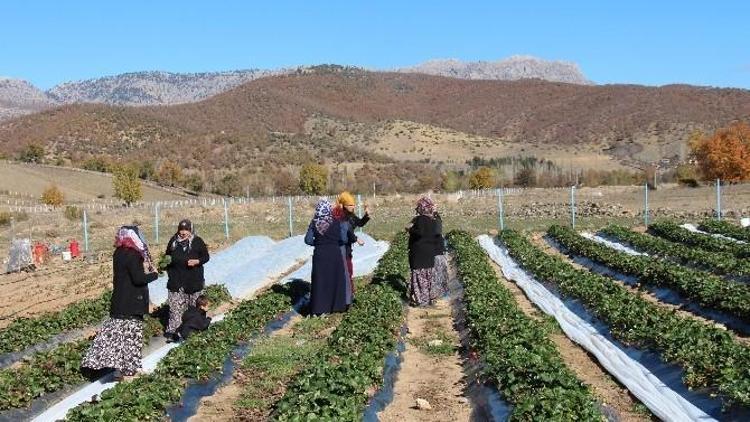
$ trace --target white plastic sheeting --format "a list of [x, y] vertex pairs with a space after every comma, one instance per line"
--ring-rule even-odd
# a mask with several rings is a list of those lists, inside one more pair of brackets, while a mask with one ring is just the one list
[[[353, 245], [353, 258], [354, 276], [357, 277], [367, 275], [373, 272], [379, 260], [389, 247], [389, 243], [385, 241], [378, 241], [364, 233], [357, 233], [358, 237], [363, 239], [365, 243], [363, 246]], [[297, 279], [307, 281], [311, 281], [312, 262], [309, 259], [307, 263], [286, 278], [289, 281]]]
[[596, 242], [604, 245], [621, 252], [625, 253], [629, 255], [640, 256], [646, 256], [649, 254], [642, 253], [635, 250], [629, 247], [618, 242], [612, 241], [604, 237], [594, 234], [588, 232], [584, 232], [580, 235], [587, 239], [592, 240]]
[[[277, 242], [263, 236], [250, 236], [239, 241], [230, 247], [215, 254], [205, 266], [206, 285], [217, 284], [224, 284], [234, 298], [243, 298], [264, 284], [268, 278], [278, 277], [299, 261], [307, 260], [311, 257], [313, 249], [304, 244], [303, 236], [296, 236]], [[148, 285], [151, 302], [158, 305], [166, 301], [167, 295], [167, 276], [165, 275]]]
[[580, 317], [566, 306], [562, 301], [526, 272], [510, 257], [506, 249], [498, 247], [488, 235], [478, 236], [478, 241], [493, 261], [500, 265], [505, 277], [513, 280], [525, 293], [528, 298], [547, 314], [554, 316], [561, 328], [567, 336], [595, 356], [601, 365], [652, 411], [655, 415], [664, 420], [695, 421], [708, 421], [714, 419], [673, 390], [647, 369], [606, 338], [591, 324]]
[[690, 223], [680, 225], [684, 228], [691, 232], [701, 234], [708, 235], [720, 239], [732, 241], [738, 243], [745, 243], [747, 242], [730, 237], [721, 234], [711, 233], [699, 230], [695, 225]]

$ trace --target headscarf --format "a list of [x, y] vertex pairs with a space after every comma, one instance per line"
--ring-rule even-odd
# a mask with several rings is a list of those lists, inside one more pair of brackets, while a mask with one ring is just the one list
[[416, 212], [421, 215], [433, 218], [436, 211], [436, 206], [432, 199], [428, 198], [430, 197], [422, 196], [417, 202], [416, 208]]
[[140, 253], [146, 263], [148, 263], [149, 269], [153, 268], [153, 262], [149, 252], [147, 243], [136, 226], [121, 226], [117, 232], [115, 238], [114, 246], [117, 248], [123, 247], [124, 248], [132, 249]]
[[[193, 239], [195, 236], [193, 232], [193, 226], [191, 221], [187, 219], [184, 219], [179, 222], [177, 232], [174, 237], [174, 241], [172, 242], [171, 249], [175, 250], [179, 245], [185, 252], [191, 249]], [[179, 238], [179, 231], [186, 230], [190, 232], [189, 236], [183, 239]]]
[[316, 206], [315, 211], [315, 215], [313, 219], [313, 222], [317, 231], [321, 234], [325, 234], [328, 229], [333, 221], [332, 208], [330, 202], [326, 199], [321, 199]]
[[337, 199], [337, 203], [343, 206], [351, 206], [356, 205], [355, 199], [353, 195], [347, 191], [344, 191], [339, 195]]

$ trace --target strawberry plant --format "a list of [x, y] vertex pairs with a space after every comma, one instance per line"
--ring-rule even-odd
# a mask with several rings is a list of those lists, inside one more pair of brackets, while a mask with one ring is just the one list
[[750, 242], [750, 230], [736, 225], [724, 220], [719, 220], [709, 219], [711, 220], [706, 220], [701, 223], [698, 228], [703, 231], [716, 234], [719, 234], [739, 240]]
[[548, 231], [548, 235], [558, 242], [570, 253], [588, 258], [625, 274], [638, 277], [641, 283], [671, 288], [688, 298], [707, 308], [719, 310], [746, 320], [750, 320], [750, 286], [744, 283], [727, 280], [705, 272], [684, 267], [670, 262], [660, 261], [652, 257], [629, 255], [578, 235], [575, 231], [567, 227], [554, 225]]
[[403, 322], [403, 304], [398, 288], [405, 284], [408, 268], [406, 237], [402, 234], [393, 241], [390, 249], [380, 260], [372, 283], [358, 291], [353, 304], [327, 342], [327, 346], [314, 359], [307, 369], [301, 373], [277, 404], [273, 419], [280, 421], [322, 420], [349, 421], [359, 421], [368, 399], [368, 390], [382, 382], [382, 368], [386, 354], [395, 348], [398, 327]]
[[704, 234], [691, 232], [672, 221], [665, 220], [650, 225], [648, 230], [659, 236], [672, 241], [682, 243], [708, 251], [729, 253], [739, 258], [750, 258], [750, 245], [740, 243], [727, 239], [723, 239]]
[[456, 255], [459, 275], [465, 287], [464, 297], [473, 346], [479, 351], [485, 364], [484, 375], [494, 381], [505, 397], [513, 406], [512, 420], [603, 420], [602, 415], [590, 390], [582, 384], [565, 364], [542, 324], [526, 316], [516, 303], [511, 293], [501, 285], [483, 250], [470, 235], [464, 232], [451, 232], [448, 236], [449, 243]]
[[745, 406], [750, 405], [750, 348], [739, 342], [729, 333], [709, 323], [688, 317], [681, 316], [670, 310], [653, 303], [633, 293], [617, 282], [606, 277], [576, 268], [559, 258], [545, 253], [531, 244], [525, 237], [514, 231], [505, 231], [500, 234], [500, 238], [516, 261], [539, 280], [554, 284], [563, 296], [580, 300], [591, 314], [607, 325], [612, 336], [626, 345], [660, 353], [663, 361], [681, 366], [684, 370], [683, 381], [688, 388], [708, 388], [714, 393], [718, 393], [727, 405], [736, 403]]
[[635, 232], [625, 227], [614, 225], [609, 225], [600, 231], [600, 233], [626, 243], [639, 250], [655, 256], [672, 260], [685, 265], [697, 267], [721, 275], [725, 274], [743, 276], [750, 275], [750, 261], [735, 258], [733, 254], [718, 252], [711, 252], [677, 243], [668, 241], [661, 238]]

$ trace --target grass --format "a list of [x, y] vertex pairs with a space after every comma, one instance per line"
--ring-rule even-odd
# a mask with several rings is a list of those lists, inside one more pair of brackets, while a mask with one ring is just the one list
[[[417, 337], [408, 339], [408, 342], [418, 348], [427, 355], [436, 357], [453, 355], [456, 349], [456, 340], [437, 319], [449, 315], [443, 314], [429, 316], [425, 318], [424, 335]], [[437, 345], [432, 342], [438, 341]]]

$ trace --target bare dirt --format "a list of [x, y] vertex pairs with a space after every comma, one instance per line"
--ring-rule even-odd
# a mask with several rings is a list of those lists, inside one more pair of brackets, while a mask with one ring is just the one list
[[[403, 359], [394, 388], [394, 398], [391, 404], [378, 415], [379, 419], [384, 422], [423, 421], [469, 421], [472, 409], [468, 399], [464, 396], [465, 384], [461, 358], [458, 353], [459, 345], [458, 333], [454, 330], [450, 303], [442, 298], [431, 308], [409, 308], [406, 319], [409, 330], [405, 350], [402, 355]], [[454, 348], [452, 353], [443, 355], [430, 355], [412, 340], [428, 340], [435, 337], [437, 333], [442, 333], [447, 337]], [[433, 409], [419, 409], [416, 405], [416, 399], [425, 399]]]

